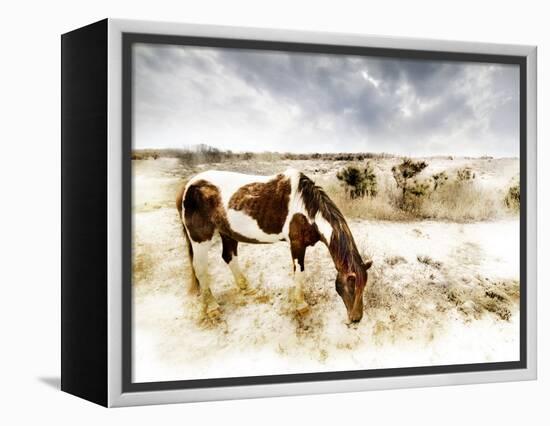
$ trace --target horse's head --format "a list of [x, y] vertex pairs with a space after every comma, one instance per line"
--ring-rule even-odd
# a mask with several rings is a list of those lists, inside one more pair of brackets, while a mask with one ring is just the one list
[[349, 320], [352, 322], [358, 322], [361, 320], [363, 313], [363, 294], [368, 278], [368, 270], [372, 265], [372, 259], [349, 271], [339, 271], [336, 278], [336, 290], [344, 302], [348, 315]]

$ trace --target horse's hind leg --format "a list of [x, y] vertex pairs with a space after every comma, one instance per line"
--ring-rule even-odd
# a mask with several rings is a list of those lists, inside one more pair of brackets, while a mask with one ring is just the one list
[[245, 292], [245, 294], [253, 294], [255, 291], [249, 287], [248, 282], [241, 269], [238, 261], [237, 252], [238, 242], [232, 238], [223, 234], [220, 234], [222, 242], [222, 256], [223, 260], [227, 263], [234, 277], [237, 287], [241, 290]]
[[220, 311], [219, 306], [210, 289], [211, 278], [208, 269], [208, 252], [212, 244], [211, 239], [203, 242], [192, 242], [193, 252], [193, 265], [196, 276], [199, 282], [200, 290], [202, 301], [206, 314], [210, 317], [216, 317], [220, 315]]

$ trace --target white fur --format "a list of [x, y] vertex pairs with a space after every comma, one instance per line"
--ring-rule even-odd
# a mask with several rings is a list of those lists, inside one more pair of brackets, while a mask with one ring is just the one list
[[210, 278], [208, 270], [208, 252], [212, 245], [212, 241], [210, 240], [199, 243], [194, 241], [191, 242], [193, 250], [193, 266], [196, 275], [200, 283], [202, 289], [208, 289], [210, 284]]
[[233, 256], [231, 260], [228, 264], [229, 267], [236, 281], [244, 276], [240, 268], [239, 262], [238, 261], [237, 256]]
[[231, 209], [227, 209], [227, 216], [229, 224], [232, 230], [239, 233], [239, 234], [258, 241], [267, 243], [271, 243], [279, 241], [285, 237], [284, 233], [276, 234], [268, 234], [259, 228], [257, 221], [241, 211]]
[[193, 250], [193, 268], [199, 282], [202, 301], [204, 307], [208, 315], [218, 312], [219, 306], [210, 289], [211, 279], [208, 268], [208, 252], [212, 245], [212, 240], [211, 240], [200, 243], [193, 241], [191, 242]]
[[314, 220], [320, 233], [324, 238], [328, 245], [330, 242], [333, 230], [332, 225], [324, 218], [320, 212], [318, 212], [315, 217]]
[[285, 234], [285, 238], [288, 240], [290, 222], [295, 214], [300, 213], [304, 214], [309, 220], [303, 201], [298, 191], [299, 183], [300, 172], [294, 169], [289, 169], [284, 172], [284, 175], [290, 177], [291, 188], [291, 192], [289, 200], [288, 210], [288, 214], [285, 222], [283, 228], [283, 233]]
[[302, 310], [307, 308], [307, 303], [305, 302], [303, 290], [305, 279], [305, 273], [301, 269], [297, 259], [294, 259], [294, 293], [293, 298], [294, 296], [294, 301], [298, 310]]

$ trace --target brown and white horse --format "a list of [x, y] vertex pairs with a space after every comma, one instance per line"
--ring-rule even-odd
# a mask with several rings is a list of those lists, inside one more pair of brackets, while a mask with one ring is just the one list
[[216, 232], [220, 235], [223, 247], [222, 257], [232, 271], [237, 287], [246, 292], [250, 291], [247, 280], [240, 269], [237, 257], [238, 242], [251, 243], [271, 243], [282, 241], [289, 241], [294, 271], [294, 298], [298, 312], [303, 313], [309, 309], [303, 295], [305, 249], [321, 240], [328, 248], [337, 271], [336, 290], [344, 302], [350, 322], [359, 322], [363, 314], [363, 293], [367, 280], [367, 272], [373, 261], [363, 262], [344, 216], [324, 191], [305, 175], [295, 170], [288, 170], [283, 173], [273, 176], [260, 176], [221, 171], [206, 171], [195, 176], [178, 193], [176, 203], [184, 228], [192, 269], [192, 290], [200, 292], [206, 313], [210, 316], [220, 315], [219, 306], [211, 292], [208, 265], [208, 253]]

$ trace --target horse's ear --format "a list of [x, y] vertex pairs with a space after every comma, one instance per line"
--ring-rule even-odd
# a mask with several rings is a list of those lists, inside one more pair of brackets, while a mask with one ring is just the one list
[[364, 262], [364, 266], [365, 270], [366, 271], [370, 269], [373, 263], [373, 261], [371, 260], [366, 261], [368, 262]]

